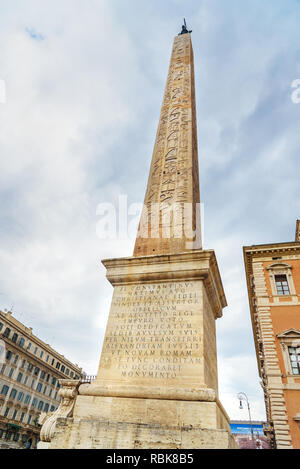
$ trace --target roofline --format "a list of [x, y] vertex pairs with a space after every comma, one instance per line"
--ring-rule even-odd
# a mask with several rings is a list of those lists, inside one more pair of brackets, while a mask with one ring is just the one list
[[256, 245], [244, 246], [243, 249], [244, 251], [259, 250], [268, 250], [277, 249], [275, 248], [281, 249], [285, 246], [288, 248], [299, 248], [300, 250], [300, 241], [294, 241], [290, 242], [285, 242], [266, 244], [260, 244]]
[[[2, 314], [5, 320], [11, 324], [16, 329], [30, 340], [35, 341], [39, 344], [46, 349], [48, 349], [51, 354], [61, 361], [65, 361], [65, 364], [75, 369], [79, 372], [82, 372], [82, 368], [77, 365], [73, 363], [54, 349], [48, 344], [43, 341], [38, 337], [32, 333], [32, 328], [29, 328], [26, 326], [13, 316], [11, 310], [6, 313], [0, 310], [0, 318]], [[22, 329], [25, 328], [25, 330]]]

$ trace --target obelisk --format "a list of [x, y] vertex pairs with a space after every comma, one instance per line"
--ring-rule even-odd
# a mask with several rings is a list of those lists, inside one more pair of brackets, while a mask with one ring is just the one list
[[114, 288], [113, 296], [96, 380], [90, 384], [63, 382], [62, 395], [63, 401], [55, 416], [45, 421], [42, 431], [42, 439], [47, 448], [226, 448], [236, 447], [230, 432], [229, 420], [218, 398], [218, 385], [215, 320], [221, 316], [226, 301], [214, 251], [202, 250], [199, 217], [199, 185], [193, 52], [190, 33], [184, 24], [180, 35], [175, 37], [151, 165], [143, 212], [132, 258], [103, 260], [108, 279]]

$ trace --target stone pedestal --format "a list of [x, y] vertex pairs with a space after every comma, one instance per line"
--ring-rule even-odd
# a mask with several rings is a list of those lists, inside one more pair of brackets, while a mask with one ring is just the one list
[[107, 278], [114, 287], [114, 291], [97, 378], [93, 383], [77, 386], [77, 396], [74, 403], [69, 402], [70, 412], [65, 411], [62, 419], [58, 408], [55, 430], [49, 440], [49, 448], [225, 448], [236, 447], [230, 432], [229, 420], [218, 399], [218, 390], [215, 321], [221, 314], [226, 302], [214, 252], [201, 250], [177, 254], [136, 257], [103, 261], [107, 269]]

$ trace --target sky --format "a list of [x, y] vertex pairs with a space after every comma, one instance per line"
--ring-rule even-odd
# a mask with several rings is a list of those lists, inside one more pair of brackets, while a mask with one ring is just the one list
[[9, 310], [39, 337], [90, 374], [96, 374], [112, 295], [112, 287], [106, 279], [102, 259], [132, 255], [135, 235], [122, 239], [100, 239], [97, 230], [99, 203], [117, 204], [119, 195], [126, 195], [129, 204], [143, 201], [174, 36], [180, 32], [183, 16], [191, 30], [194, 49], [201, 201], [204, 208], [204, 249], [215, 249], [228, 303], [217, 323], [217, 337], [220, 399], [232, 419], [248, 420], [247, 408], [240, 411], [236, 393], [243, 391], [248, 395], [253, 419], [263, 420], [265, 416], [264, 403], [257, 368], [242, 255], [242, 246], [294, 240], [296, 218], [300, 218], [299, 189], [300, 140], [299, 135], [300, 105], [292, 101], [292, 82], [300, 78], [300, 45], [299, 38], [300, 4], [299, 0], [184, 0], [86, 0], [2, 0], [0, 19], [0, 70], [1, 96], [5, 85], [5, 98], [0, 101], [0, 308]]

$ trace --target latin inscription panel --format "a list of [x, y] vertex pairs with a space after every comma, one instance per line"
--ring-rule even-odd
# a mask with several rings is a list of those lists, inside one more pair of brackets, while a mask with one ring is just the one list
[[197, 281], [176, 282], [115, 286], [111, 309], [102, 351], [98, 380], [123, 381], [133, 384], [155, 385], [168, 383], [175, 384], [198, 384], [203, 382], [203, 349], [202, 332], [203, 328], [202, 293], [202, 281]]

